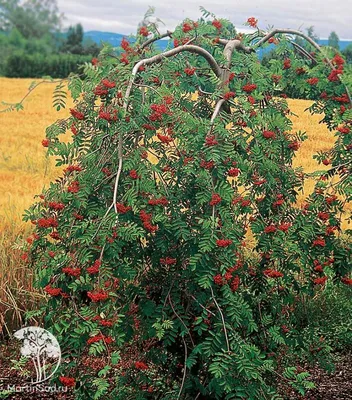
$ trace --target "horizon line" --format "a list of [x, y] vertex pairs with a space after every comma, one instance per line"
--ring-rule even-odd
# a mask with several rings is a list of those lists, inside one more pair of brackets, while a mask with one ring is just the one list
[[[91, 32], [97, 32], [106, 33], [122, 35], [127, 37], [128, 36], [132, 34], [126, 34], [118, 32], [104, 31], [97, 29], [91, 29], [87, 31], [86, 30], [85, 34]], [[339, 38], [339, 41], [352, 41], [352, 38]], [[319, 40], [328, 40], [328, 38], [326, 37], [321, 37], [323, 38], [319, 38]], [[159, 39], [162, 40], [169, 40], [167, 39]]]

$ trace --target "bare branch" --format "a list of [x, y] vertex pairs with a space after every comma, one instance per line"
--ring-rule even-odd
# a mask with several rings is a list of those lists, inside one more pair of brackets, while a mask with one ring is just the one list
[[224, 316], [220, 307], [214, 296], [213, 290], [211, 286], [210, 288], [210, 292], [211, 290], [212, 297], [217, 308], [221, 316], [224, 332], [227, 347], [227, 351], [230, 352], [230, 348], [228, 336], [226, 327], [225, 322]]
[[244, 46], [242, 42], [241, 41], [237, 39], [231, 40], [220, 39], [218, 43], [225, 45], [224, 54], [224, 55], [228, 62], [227, 67], [230, 68], [231, 66], [231, 61], [232, 55], [235, 49], [236, 50], [241, 51], [247, 53], [247, 54], [255, 52], [253, 48], [248, 46]]
[[184, 386], [186, 375], [187, 369], [186, 364], [188, 356], [187, 350], [187, 346], [185, 341], [183, 337], [182, 336], [182, 340], [184, 345], [185, 356], [184, 363], [184, 367], [183, 376], [179, 393], [178, 394], [177, 400], [179, 400], [181, 397]]
[[164, 34], [153, 37], [149, 39], [140, 46], [141, 51], [142, 50], [151, 44], [158, 40], [162, 39], [166, 37], [172, 37], [173, 32], [169, 31], [168, 31]]
[[116, 214], [118, 213], [116, 204], [117, 202], [117, 193], [120, 176], [122, 171], [123, 161], [123, 142], [122, 133], [119, 133], [118, 144], [118, 157], [119, 161], [117, 175], [115, 181], [114, 189], [113, 202], [114, 209]]
[[204, 57], [208, 62], [213, 71], [217, 77], [221, 77], [222, 71], [220, 67], [216, 61], [210, 53], [204, 49], [198, 46], [192, 45], [184, 45], [159, 54], [149, 58], [144, 59], [138, 62], [133, 68], [129, 84], [126, 91], [124, 99], [124, 110], [127, 111], [129, 99], [134, 81], [139, 69], [143, 65], [148, 65], [160, 62], [165, 58], [168, 58], [185, 51], [198, 54]]
[[29, 95], [39, 86], [43, 84], [49, 83], [50, 84], [60, 84], [63, 82], [68, 81], [71, 79], [69, 78], [62, 78], [64, 79], [54, 80], [47, 80], [45, 79], [37, 83], [31, 87], [21, 100], [17, 103], [11, 103], [11, 104], [2, 102], [4, 103], [3, 104], [8, 106], [6, 109], [0, 110], [0, 113], [12, 111], [16, 109], [16, 107], [22, 107], [23, 102], [24, 102]]
[[171, 297], [169, 292], [168, 296], [169, 302], [173, 312], [174, 312], [175, 315], [180, 321], [185, 328], [190, 338], [192, 345], [195, 346], [195, 344], [192, 337], [190, 332], [186, 325], [182, 319], [176, 311], [171, 300]]
[[258, 42], [254, 44], [253, 48], [256, 49], [263, 45], [265, 43], [271, 38], [277, 34], [288, 34], [302, 37], [303, 38], [307, 41], [315, 48], [320, 52], [322, 51], [319, 45], [307, 35], [299, 31], [290, 29], [275, 29], [268, 33], [261, 39]]
[[205, 58], [218, 78], [221, 74], [221, 69], [212, 55], [206, 50], [196, 45], [187, 45], [187, 44], [167, 51], [146, 59], [139, 61], [135, 66], [132, 72], [132, 76], [135, 76], [140, 66], [144, 65], [148, 65], [160, 62], [165, 58], [168, 58], [182, 52], [188, 52], [195, 53]]
[[291, 43], [301, 54], [307, 58], [308, 58], [315, 63], [316, 63], [316, 60], [312, 54], [311, 54], [302, 47], [296, 43], [292, 41]]
[[206, 95], [211, 95], [214, 93], [204, 91], [199, 85], [198, 89], [201, 94]]
[[97, 235], [105, 219], [114, 205], [114, 201], [109, 207], [104, 215], [101, 220], [91, 240], [93, 243], [93, 241]]
[[204, 306], [192, 295], [190, 295], [191, 298], [198, 303], [199, 306], [212, 315], [215, 316], [215, 314]]
[[210, 122], [210, 126], [208, 131], [208, 135], [210, 135], [212, 131], [214, 126], [215, 120], [220, 112], [223, 105], [225, 101], [226, 100], [222, 98], [218, 100], [214, 109]]

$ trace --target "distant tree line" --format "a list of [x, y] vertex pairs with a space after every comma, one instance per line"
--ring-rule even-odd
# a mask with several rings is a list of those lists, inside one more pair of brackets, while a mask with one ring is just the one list
[[[339, 51], [340, 49], [340, 45], [339, 47], [340, 40], [337, 34], [334, 31], [330, 33], [328, 40], [328, 46], [335, 49]], [[347, 63], [352, 64], [352, 43], [350, 43], [345, 49], [341, 50], [341, 54], [345, 57]]]
[[0, 47], [1, 51], [0, 66], [0, 75], [10, 77], [39, 77], [48, 75], [57, 78], [66, 77], [71, 72], [77, 72], [80, 65], [98, 55], [100, 49], [98, 45], [90, 39], [84, 39], [84, 33], [82, 25], [70, 26], [67, 31], [63, 31], [62, 24], [64, 16], [59, 11], [56, 0], [27, 0], [23, 1], [17, 0], [0, 0]]

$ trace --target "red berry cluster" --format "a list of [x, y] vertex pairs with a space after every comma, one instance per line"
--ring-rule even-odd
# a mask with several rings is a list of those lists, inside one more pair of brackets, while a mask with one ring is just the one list
[[298, 141], [296, 140], [294, 141], [289, 142], [288, 147], [290, 149], [294, 151], [297, 151], [299, 149], [300, 145]]
[[235, 92], [230, 91], [230, 92], [225, 93], [223, 97], [225, 100], [228, 100], [235, 97], [236, 96]]
[[196, 69], [194, 68], [185, 68], [184, 71], [186, 75], [191, 76], [195, 74]]
[[247, 84], [242, 87], [243, 91], [246, 91], [244, 92], [250, 93], [254, 91], [257, 87], [257, 85], [255, 84]]
[[332, 82], [337, 81], [339, 81], [339, 75], [343, 74], [343, 70], [345, 61], [339, 54], [336, 54], [332, 60], [332, 62], [335, 66], [336, 64], [336, 69], [333, 69], [329, 75], [328, 78], [328, 80]]
[[254, 28], [258, 27], [257, 26], [258, 20], [256, 18], [252, 17], [248, 18], [247, 21], [248, 25], [249, 25]]
[[272, 233], [276, 232], [277, 228], [276, 229], [275, 225], [270, 225], [264, 228], [264, 233], [269, 234], [267, 233]]
[[67, 275], [71, 276], [76, 277], [80, 276], [81, 272], [81, 270], [80, 268], [64, 267], [66, 268], [62, 268], [62, 272], [66, 274]]
[[342, 279], [341, 277], [341, 282], [347, 285], [352, 286], [352, 278], [344, 277]]
[[147, 370], [148, 368], [148, 367], [145, 363], [140, 361], [136, 361], [134, 365], [136, 369], [141, 370]]
[[279, 278], [284, 276], [285, 275], [281, 272], [273, 269], [267, 269], [263, 271], [263, 273], [264, 275], [270, 278]]
[[117, 212], [121, 214], [125, 214], [126, 213], [132, 209], [130, 206], [125, 206], [124, 204], [120, 203], [116, 203], [116, 208]]
[[140, 177], [137, 172], [137, 171], [133, 169], [133, 170], [130, 171], [129, 174], [130, 177], [135, 180], [139, 179]]
[[99, 111], [98, 117], [109, 122], [112, 122], [117, 121], [118, 117], [117, 116], [117, 110], [108, 110], [101, 107]]
[[79, 120], [84, 120], [85, 117], [83, 113], [71, 108], [70, 107], [70, 112], [73, 117]]
[[239, 197], [235, 197], [232, 201], [233, 206], [234, 205], [239, 204], [243, 207], [249, 206], [251, 204], [251, 200], [243, 198], [242, 196], [237, 196]]
[[320, 237], [320, 238], [315, 239], [312, 244], [313, 247], [325, 247], [326, 243], [324, 238]]
[[218, 19], [217, 21], [216, 19], [212, 21], [212, 24], [216, 29], [221, 30], [222, 26], [222, 24]]
[[193, 26], [189, 23], [187, 22], [183, 24], [182, 30], [185, 34], [186, 33], [194, 29], [195, 25], [193, 22]]
[[167, 258], [162, 258], [160, 259], [160, 263], [166, 265], [171, 265], [176, 264], [177, 260], [175, 258], [165, 257]]
[[87, 295], [93, 302], [105, 301], [104, 300], [108, 299], [109, 296], [108, 293], [103, 290], [98, 290], [93, 292], [88, 290]]
[[153, 112], [149, 117], [150, 121], [161, 121], [163, 117], [163, 115], [168, 114], [170, 114], [168, 108], [166, 104], [152, 104], [150, 107]]
[[140, 218], [142, 222], [145, 229], [152, 233], [158, 230], [158, 226], [156, 225], [152, 225], [151, 222], [152, 218], [152, 214], [147, 213], [143, 210], [141, 210], [140, 213]]
[[278, 229], [283, 232], [287, 232], [290, 227], [291, 227], [291, 223], [280, 223], [282, 224], [278, 225]]
[[233, 177], [237, 177], [239, 175], [240, 171], [238, 168], [233, 168], [229, 169], [227, 173], [229, 175], [227, 176]]
[[80, 189], [79, 183], [76, 179], [75, 181], [71, 182], [69, 186], [68, 187], [68, 192], [73, 193], [78, 193]]
[[210, 206], [214, 206], [220, 203], [222, 200], [221, 196], [218, 194], [216, 193], [212, 195], [212, 198], [210, 202], [209, 203]]
[[319, 81], [319, 79], [315, 77], [311, 78], [310, 78], [306, 80], [308, 84], [312, 86], [317, 85], [317, 84]]
[[77, 172], [78, 172], [82, 171], [82, 167], [81, 167], [78, 165], [69, 165], [68, 167], [64, 169], [64, 173]]
[[158, 133], [157, 136], [159, 140], [163, 143], [167, 144], [171, 143], [174, 139], [172, 137]]
[[74, 387], [75, 385], [75, 378], [68, 377], [62, 376], [60, 377], [59, 378], [60, 381], [64, 386], [69, 387]]
[[106, 344], [111, 344], [113, 341], [112, 337], [103, 335], [104, 334], [99, 334], [92, 337], [90, 337], [87, 341], [87, 343], [88, 345], [102, 341]]
[[159, 205], [166, 206], [170, 203], [169, 202], [165, 197], [160, 197], [162, 198], [154, 199], [150, 199], [148, 202], [149, 205], [155, 206]]
[[285, 201], [282, 194], [279, 194], [276, 196], [277, 200], [273, 203], [273, 207], [278, 207], [284, 204]]
[[65, 207], [66, 206], [62, 203], [58, 202], [49, 202], [48, 207], [56, 211], [60, 211], [64, 209]]
[[150, 33], [147, 27], [144, 26], [140, 28], [139, 33], [141, 35], [145, 37], [147, 37]]
[[271, 131], [269, 131], [265, 130], [262, 135], [263, 135], [264, 138], [269, 139], [274, 139], [276, 137], [275, 132]]
[[37, 220], [37, 226], [41, 228], [58, 227], [58, 222], [56, 218], [52, 217], [47, 217], [49, 218], [41, 218]]
[[87, 268], [87, 272], [90, 274], [95, 274], [99, 273], [99, 270], [101, 265], [101, 261], [99, 259], [95, 261], [92, 266]]
[[62, 289], [60, 288], [54, 288], [50, 285], [47, 285], [44, 289], [45, 292], [51, 296], [56, 297], [62, 294]]
[[123, 38], [120, 45], [124, 50], [128, 52], [129, 51], [131, 51], [130, 44], [126, 38]]
[[214, 161], [209, 161], [201, 160], [200, 164], [200, 168], [201, 167], [208, 170], [212, 169], [215, 165]]
[[283, 63], [283, 69], [286, 70], [291, 68], [291, 60], [288, 58], [286, 58]]
[[228, 239], [219, 239], [216, 241], [216, 245], [219, 247], [226, 247], [230, 246], [233, 242], [232, 240]]
[[314, 284], [319, 285], [325, 285], [326, 282], [328, 278], [326, 277], [328, 276], [324, 276], [316, 278], [313, 281]]
[[218, 140], [217, 142], [215, 135], [210, 135], [205, 138], [205, 146], [209, 147], [214, 146], [218, 144]]

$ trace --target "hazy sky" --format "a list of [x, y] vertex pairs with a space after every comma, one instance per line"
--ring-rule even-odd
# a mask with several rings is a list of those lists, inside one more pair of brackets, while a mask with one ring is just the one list
[[58, 0], [59, 9], [66, 15], [65, 25], [81, 22], [85, 30], [99, 30], [126, 34], [135, 33], [137, 24], [142, 18], [149, 5], [156, 7], [156, 14], [166, 25], [164, 30], [168, 29], [172, 30], [180, 21], [187, 17], [195, 20], [200, 16], [199, 5], [221, 17], [229, 19], [238, 27], [246, 21], [248, 17], [254, 16], [259, 19], [259, 27], [264, 29], [270, 25], [277, 27], [297, 29], [302, 29], [314, 25], [316, 33], [322, 38], [328, 37], [329, 33], [334, 30], [341, 38], [352, 39], [351, 17], [352, 13], [352, 0], [337, 1], [325, 0], [224, 0], [214, 1], [204, 0], [200, 2], [192, 0], [163, 1], [158, 0]]

